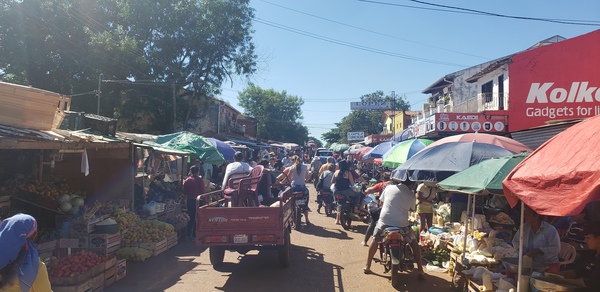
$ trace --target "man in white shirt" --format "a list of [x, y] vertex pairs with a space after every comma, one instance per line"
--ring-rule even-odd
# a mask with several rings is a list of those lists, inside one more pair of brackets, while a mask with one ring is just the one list
[[419, 280], [424, 280], [424, 274], [421, 262], [421, 252], [414, 232], [412, 229], [412, 225], [408, 220], [410, 212], [416, 210], [416, 197], [414, 191], [417, 183], [409, 180], [396, 185], [388, 185], [383, 191], [380, 196], [379, 201], [382, 207], [379, 219], [375, 228], [372, 241], [369, 246], [368, 256], [365, 268], [363, 270], [366, 275], [372, 273], [370, 269], [371, 263], [379, 244], [382, 240], [384, 230], [388, 227], [399, 227], [404, 240], [410, 241], [411, 248], [413, 249], [414, 259], [417, 264], [419, 272], [418, 276]]
[[244, 155], [240, 152], [239, 151], [234, 154], [234, 162], [227, 165], [225, 171], [221, 189], [225, 189], [227, 186], [227, 182], [232, 174], [249, 173], [252, 169], [248, 163], [244, 162], [243, 163], [244, 157]]
[[[546, 222], [541, 219], [540, 215], [527, 206], [524, 211], [523, 238], [523, 255], [529, 255], [535, 262], [550, 266], [553, 268], [559, 268], [559, 260], [558, 255], [560, 251], [560, 237], [555, 227]], [[517, 249], [519, 248], [519, 239], [520, 231], [517, 231], [512, 240], [513, 247]], [[559, 270], [553, 270], [557, 272]]]

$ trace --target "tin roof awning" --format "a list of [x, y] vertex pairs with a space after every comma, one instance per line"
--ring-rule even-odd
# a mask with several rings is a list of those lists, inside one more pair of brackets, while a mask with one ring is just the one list
[[154, 145], [145, 144], [141, 143], [135, 143], [134, 141], [133, 145], [139, 147], [147, 149], [151, 149], [158, 152], [170, 155], [185, 156], [190, 156], [191, 153], [184, 151], [169, 148], [161, 147]]

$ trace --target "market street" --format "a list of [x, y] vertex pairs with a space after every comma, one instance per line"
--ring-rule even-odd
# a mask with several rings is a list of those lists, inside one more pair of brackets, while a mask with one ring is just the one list
[[[334, 224], [335, 220], [316, 212], [317, 207], [314, 201], [316, 194], [313, 185], [308, 185], [311, 195], [311, 212], [308, 217], [314, 225], [299, 231], [292, 231], [291, 263], [287, 269], [278, 266], [278, 255], [276, 251], [252, 251], [243, 257], [233, 252], [226, 252], [224, 265], [219, 271], [214, 270], [209, 260], [208, 250], [204, 251], [191, 242], [184, 242], [156, 257], [152, 257], [144, 262], [127, 262], [127, 276], [106, 289], [110, 292], [123, 291], [310, 291], [396, 291], [389, 281], [389, 274], [383, 274], [383, 267], [376, 263], [372, 265], [374, 275], [366, 275], [362, 272], [368, 248], [360, 245], [367, 225], [361, 222], [354, 224], [356, 230], [346, 231], [340, 226]], [[402, 276], [403, 285], [400, 291], [451, 291], [449, 275], [444, 273], [428, 272], [427, 281], [419, 282], [414, 272]]]

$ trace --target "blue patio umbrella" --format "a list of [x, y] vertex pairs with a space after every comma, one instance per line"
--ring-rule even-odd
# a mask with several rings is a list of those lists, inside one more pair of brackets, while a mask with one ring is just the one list
[[488, 159], [506, 156], [514, 154], [514, 153], [501, 147], [492, 144], [473, 142], [449, 142], [442, 144], [425, 148], [413, 156], [395, 169], [392, 173], [392, 178], [404, 181], [408, 178], [413, 181], [430, 181], [439, 182], [460, 171]]
[[399, 142], [392, 141], [388, 141], [377, 145], [367, 153], [362, 156], [362, 159], [365, 160], [369, 159], [382, 158], [384, 153], [385, 153], [395, 145]]
[[232, 162], [235, 160], [233, 158], [236, 151], [228, 144], [215, 138], [209, 137], [205, 137], [205, 139], [209, 141], [212, 145], [214, 145], [217, 149], [223, 156], [228, 162]]

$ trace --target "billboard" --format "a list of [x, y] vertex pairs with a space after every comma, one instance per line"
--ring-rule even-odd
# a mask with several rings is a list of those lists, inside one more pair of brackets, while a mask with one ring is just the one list
[[367, 101], [363, 102], [351, 102], [350, 105], [350, 109], [353, 110], [386, 110], [391, 109], [390, 104], [389, 102], [385, 101]]
[[364, 132], [347, 132], [347, 140], [350, 141], [359, 141], [364, 140]]
[[510, 93], [509, 119], [511, 132], [535, 127], [543, 125], [550, 121], [586, 118], [600, 114], [600, 55], [597, 50], [600, 46], [600, 29], [590, 33], [549, 45], [526, 51], [514, 55], [509, 65]]
[[507, 132], [507, 115], [485, 115], [481, 113], [435, 113], [436, 118], [435, 131], [446, 133], [467, 133], [471, 132], [488, 133], [503, 133]]

